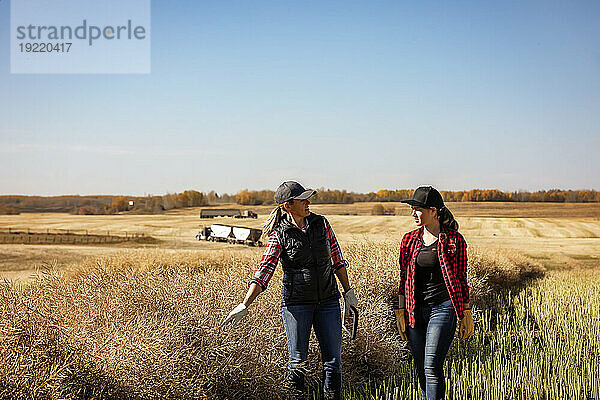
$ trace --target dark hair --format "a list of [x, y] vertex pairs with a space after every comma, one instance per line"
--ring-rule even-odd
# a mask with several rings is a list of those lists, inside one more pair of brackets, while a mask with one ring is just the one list
[[459, 225], [457, 221], [455, 220], [453, 215], [447, 207], [443, 206], [443, 207], [437, 210], [438, 216], [438, 220], [442, 229], [448, 229], [458, 231]]

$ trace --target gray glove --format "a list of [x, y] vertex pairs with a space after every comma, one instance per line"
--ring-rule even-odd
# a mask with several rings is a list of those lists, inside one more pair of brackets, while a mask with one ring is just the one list
[[343, 296], [344, 300], [344, 317], [346, 317], [350, 315], [350, 308], [351, 306], [356, 307], [358, 303], [358, 301], [354, 293], [353, 289], [349, 289], [348, 291], [344, 292]]
[[229, 324], [234, 325], [236, 325], [242, 318], [248, 314], [248, 311], [246, 306], [242, 303], [241, 303], [233, 309], [228, 315], [222, 323], [221, 326], [224, 326]]

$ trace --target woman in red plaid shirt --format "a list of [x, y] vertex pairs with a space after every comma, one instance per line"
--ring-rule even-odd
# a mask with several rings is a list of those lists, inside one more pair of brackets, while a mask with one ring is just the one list
[[459, 337], [464, 340], [472, 335], [474, 327], [469, 300], [469, 293], [466, 274], [467, 266], [466, 243], [463, 237], [458, 231], [458, 224], [444, 204], [441, 194], [430, 186], [417, 188], [411, 199], [402, 201], [411, 205], [413, 217], [418, 228], [404, 235], [402, 240], [399, 259], [401, 272], [401, 278], [399, 294], [399, 308], [395, 311], [398, 330], [403, 340], [408, 340], [419, 380], [423, 400], [434, 400], [443, 399], [445, 395], [445, 380], [443, 370], [443, 364], [455, 333], [457, 321], [459, 321]]

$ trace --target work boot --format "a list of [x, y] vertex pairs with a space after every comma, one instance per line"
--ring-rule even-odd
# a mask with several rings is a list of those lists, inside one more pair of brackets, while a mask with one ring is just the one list
[[323, 398], [326, 400], [341, 400], [342, 373], [340, 372], [325, 371], [324, 369], [323, 373], [324, 389], [324, 393]]
[[286, 399], [293, 400], [306, 400], [305, 379], [304, 374], [299, 370], [293, 370], [288, 372], [287, 378], [285, 382], [286, 392]]

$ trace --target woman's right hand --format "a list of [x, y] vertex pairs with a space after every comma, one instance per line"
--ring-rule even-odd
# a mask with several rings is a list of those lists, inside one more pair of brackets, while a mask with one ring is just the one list
[[222, 323], [221, 326], [224, 326], [229, 324], [234, 325], [236, 325], [242, 318], [248, 314], [248, 311], [246, 306], [242, 303], [241, 303], [233, 309], [228, 315]]
[[406, 331], [406, 322], [405, 317], [404, 308], [399, 308], [401, 309], [394, 309], [394, 311], [396, 318], [396, 323], [398, 331], [402, 339], [402, 340], [406, 341], [407, 340]]

